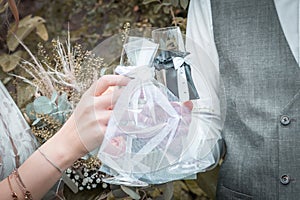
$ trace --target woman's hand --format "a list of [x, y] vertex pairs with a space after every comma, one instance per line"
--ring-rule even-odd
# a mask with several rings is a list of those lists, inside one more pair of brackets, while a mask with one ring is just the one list
[[71, 117], [71, 118], [75, 124], [76, 133], [77, 133], [86, 153], [93, 150], [101, 145], [108, 122], [112, 112], [112, 109], [117, 100], [120, 93], [119, 89], [115, 87], [112, 90], [112, 86], [124, 86], [128, 83], [130, 79], [123, 76], [117, 75], [107, 75], [102, 77], [89, 88], [82, 97]]
[[49, 142], [54, 143], [58, 141], [64, 149], [48, 149], [51, 151], [61, 152], [59, 157], [66, 155], [70, 155], [68, 163], [73, 160], [78, 158], [93, 150], [101, 145], [114, 104], [115, 104], [120, 93], [119, 87], [113, 87], [116, 86], [126, 86], [130, 79], [120, 75], [104, 75], [97, 81], [82, 95], [81, 99], [73, 113], [60, 130]]

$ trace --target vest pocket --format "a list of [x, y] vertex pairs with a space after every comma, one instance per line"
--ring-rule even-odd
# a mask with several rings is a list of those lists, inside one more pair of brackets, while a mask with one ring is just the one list
[[251, 200], [252, 198], [252, 196], [236, 191], [233, 190], [228, 188], [223, 185], [221, 185], [218, 191], [217, 195], [217, 199], [220, 200]]

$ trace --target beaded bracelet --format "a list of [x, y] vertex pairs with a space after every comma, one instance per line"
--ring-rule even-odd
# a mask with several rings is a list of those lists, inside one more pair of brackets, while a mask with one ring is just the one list
[[30, 192], [30, 191], [27, 190], [25, 185], [22, 180], [19, 174], [18, 169], [15, 169], [12, 173], [15, 177], [16, 181], [18, 185], [21, 189], [23, 192], [25, 200], [33, 200], [33, 198]]
[[10, 174], [7, 179], [8, 181], [9, 186], [11, 193], [12, 199], [14, 200], [18, 200], [18, 196], [17, 196], [16, 192], [13, 191], [10, 180]]

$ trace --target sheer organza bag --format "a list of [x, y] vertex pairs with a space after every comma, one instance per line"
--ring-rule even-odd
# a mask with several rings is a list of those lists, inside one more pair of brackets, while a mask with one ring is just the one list
[[123, 90], [114, 108], [113, 114], [109, 122], [104, 140], [98, 155], [104, 165], [102, 167], [103, 171], [114, 176], [113, 178], [106, 179], [107, 182], [113, 183], [142, 186], [154, 181], [152, 176], [153, 172], [159, 171], [169, 166], [178, 159], [176, 155], [180, 152], [177, 141], [173, 139], [180, 137], [176, 127], [185, 120], [190, 120], [188, 119], [181, 120], [182, 111], [186, 112], [188, 117], [190, 112], [188, 108], [183, 109], [178, 103], [178, 98], [171, 93], [168, 89], [154, 79], [154, 70], [152, 63], [157, 51], [158, 45], [146, 38], [134, 37], [129, 37], [127, 42], [124, 45], [124, 54], [121, 60], [121, 65], [115, 70], [119, 73], [133, 78]]
[[183, 102], [168, 89], [168, 85], [156, 80], [154, 64], [154, 58], [159, 55], [159, 45], [149, 38], [132, 36], [134, 37], [128, 37], [124, 44], [121, 59], [120, 66], [117, 67], [116, 72], [132, 78], [128, 85], [124, 88], [113, 110], [103, 142], [98, 153], [98, 156], [103, 164], [100, 170], [112, 176], [112, 177], [102, 180], [112, 184], [120, 184], [132, 186], [145, 186], [149, 184], [159, 184], [179, 179], [194, 178], [196, 173], [206, 170], [217, 163], [218, 155], [220, 154], [219, 147], [215, 148], [221, 139], [219, 128], [212, 127], [211, 124], [220, 124], [219, 113], [215, 113], [219, 107], [209, 107], [201, 105], [203, 101], [207, 105], [218, 105], [211, 102], [210, 91], [206, 78], [203, 74], [195, 69], [194, 63], [190, 62], [190, 67], [193, 71], [193, 75], [196, 79], [195, 88], [206, 91], [206, 96], [201, 99], [197, 98], [191, 101]]

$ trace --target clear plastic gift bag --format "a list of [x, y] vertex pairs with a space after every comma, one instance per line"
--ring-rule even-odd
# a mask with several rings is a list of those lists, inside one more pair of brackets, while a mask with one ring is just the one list
[[[158, 84], [151, 76], [146, 74], [150, 74], [151, 68], [144, 66], [134, 70], [137, 76], [139, 73], [144, 74], [143, 79], [137, 78], [133, 79], [122, 92], [114, 108], [113, 114], [109, 122], [104, 140], [98, 155], [102, 162], [111, 169], [106, 173], [118, 176], [105, 181], [111, 181], [111, 183], [116, 183], [132, 185], [146, 185], [152, 180], [144, 176], [153, 173], [169, 166], [178, 160], [177, 154], [181, 152], [181, 147], [178, 143], [184, 135], [174, 127], [179, 127], [180, 123], [188, 123], [188, 119], [181, 119], [180, 106], [175, 103], [171, 104], [168, 98], [175, 99], [177, 98]], [[185, 113], [189, 112], [187, 107]], [[176, 110], [176, 105], [179, 110]]]
[[[187, 104], [181, 101], [163, 84], [155, 79], [155, 69], [152, 62], [157, 54], [158, 47], [156, 43], [149, 39], [141, 37], [128, 37], [124, 45], [120, 65], [116, 70], [118, 73], [133, 78], [123, 90], [113, 110], [106, 132], [103, 142], [98, 153], [98, 156], [102, 162], [101, 171], [112, 176], [102, 180], [112, 184], [121, 184], [131, 186], [145, 186], [149, 184], [160, 184], [179, 179], [194, 178], [196, 173], [206, 170], [217, 163], [220, 153], [218, 142], [222, 140], [219, 131], [219, 126], [210, 126], [213, 124], [219, 124], [220, 119], [211, 108], [202, 107], [201, 102], [210, 101], [206, 104], [210, 104], [211, 98], [202, 98], [187, 102], [193, 103], [193, 109]], [[197, 86], [201, 85], [200, 89], [209, 91], [205, 77], [200, 73], [193, 71], [194, 76], [199, 79], [195, 85]], [[192, 68], [195, 64], [191, 63]]]
[[[123, 90], [114, 108], [113, 114], [109, 122], [104, 140], [101, 147], [98, 155], [104, 165], [101, 167], [104, 172], [117, 176], [106, 180], [107, 182], [134, 185], [146, 185], [152, 180], [144, 176], [167, 167], [178, 160], [177, 154], [181, 152], [179, 143], [181, 137], [185, 137], [176, 127], [183, 123], [188, 123], [190, 113], [189, 109], [179, 105], [178, 98], [171, 93], [167, 88], [154, 79], [154, 68], [151, 66], [157, 50], [157, 44], [145, 38], [132, 37], [128, 38], [128, 42], [124, 45], [124, 49], [126, 56], [122, 56], [121, 63], [124, 64], [116, 69], [120, 73], [133, 78]], [[186, 112], [187, 119], [181, 119], [182, 112]]]

